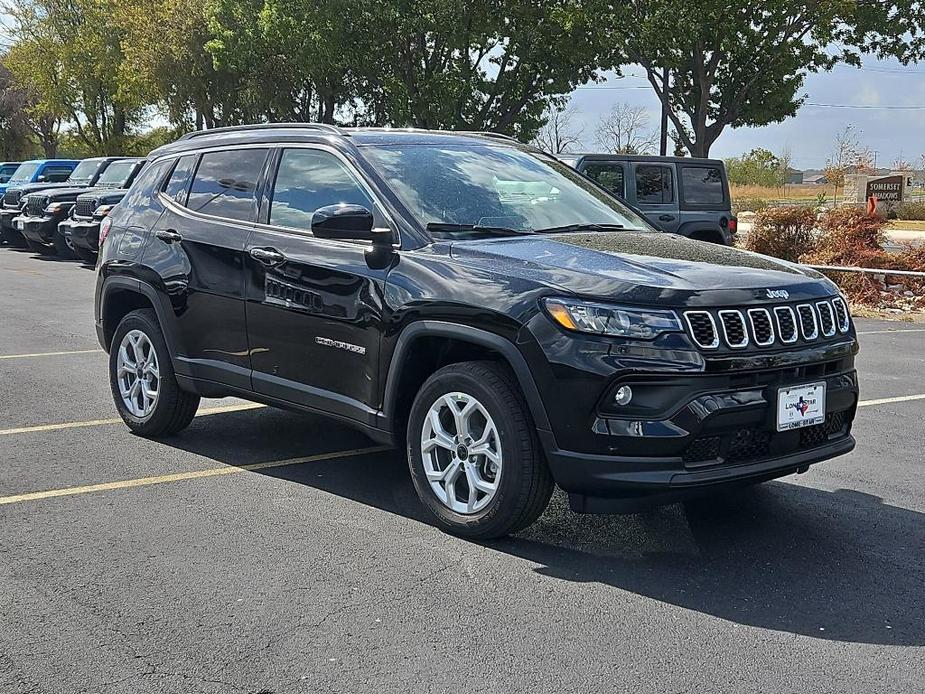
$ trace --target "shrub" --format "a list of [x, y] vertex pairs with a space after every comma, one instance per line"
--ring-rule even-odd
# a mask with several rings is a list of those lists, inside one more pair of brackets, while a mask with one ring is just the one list
[[745, 241], [745, 247], [749, 250], [791, 261], [798, 261], [801, 256], [813, 250], [814, 244], [813, 230], [816, 223], [816, 213], [811, 207], [778, 207], [764, 209], [757, 215], [752, 229]]
[[759, 197], [751, 196], [744, 196], [740, 197], [734, 197], [732, 201], [733, 214], [739, 214], [742, 212], [760, 212], [766, 209], [770, 206], [768, 200]]
[[[827, 213], [819, 222], [820, 234], [813, 250], [802, 256], [801, 261], [810, 264], [925, 271], [925, 248], [908, 247], [902, 253], [890, 253], [883, 250], [885, 220], [877, 216], [869, 217], [864, 210], [856, 208], [838, 208]], [[884, 285], [877, 275], [846, 273], [832, 273], [834, 279], [852, 302], [874, 305], [882, 304]], [[921, 293], [924, 284], [921, 280], [886, 276], [887, 284], [903, 284], [911, 290]]]
[[897, 208], [896, 213], [897, 218], [903, 220], [925, 220], [925, 202], [919, 201], [914, 202], [907, 202], [903, 203]]

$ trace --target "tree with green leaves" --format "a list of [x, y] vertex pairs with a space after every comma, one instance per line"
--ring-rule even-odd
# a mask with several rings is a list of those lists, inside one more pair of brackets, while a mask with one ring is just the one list
[[641, 65], [656, 95], [667, 105], [669, 118], [688, 151], [694, 156], [708, 156], [711, 147], [726, 127], [763, 126], [794, 116], [806, 97], [799, 95], [807, 74], [830, 69], [839, 62], [859, 65], [863, 53], [896, 57], [903, 62], [920, 59], [925, 51], [925, 5], [916, 0], [881, 2], [850, 0], [816, 0], [798, 3], [781, 0], [628, 0], [622, 4], [600, 3], [601, 16], [609, 18], [613, 43], [620, 55], [613, 63], [619, 65], [625, 54], [629, 62]]
[[755, 148], [746, 154], [739, 157], [733, 157], [725, 160], [729, 183], [739, 185], [750, 185], [770, 187], [782, 187], [786, 180], [786, 171], [781, 159], [765, 148]]

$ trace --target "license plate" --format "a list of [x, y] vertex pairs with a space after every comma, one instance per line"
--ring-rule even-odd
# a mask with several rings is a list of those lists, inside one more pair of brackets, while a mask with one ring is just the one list
[[777, 420], [777, 430], [782, 431], [820, 424], [825, 421], [825, 382], [783, 388], [778, 391]]

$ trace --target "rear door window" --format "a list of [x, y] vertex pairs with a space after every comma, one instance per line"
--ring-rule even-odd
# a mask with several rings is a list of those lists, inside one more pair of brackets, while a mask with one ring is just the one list
[[636, 202], [640, 204], [661, 204], [674, 202], [674, 188], [671, 167], [662, 165], [637, 164], [635, 168]]
[[46, 168], [43, 172], [46, 181], [51, 182], [62, 182], [68, 180], [72, 172], [72, 168], [58, 167], [53, 167], [51, 166]]
[[625, 198], [625, 182], [624, 169], [622, 165], [613, 163], [591, 162], [584, 167], [583, 173], [591, 178], [611, 192], [622, 198]]
[[246, 148], [217, 152], [210, 152], [203, 154], [192, 183], [188, 198], [187, 207], [193, 211], [218, 217], [245, 222], [254, 221], [256, 214], [256, 186], [269, 150], [262, 148]]
[[186, 155], [178, 159], [172, 173], [165, 186], [163, 193], [177, 203], [181, 205], [185, 206], [187, 202], [187, 196], [193, 171], [196, 163], [197, 155]]
[[724, 204], [725, 197], [722, 174], [721, 170], [717, 167], [689, 166], [681, 166], [681, 181], [682, 195], [684, 203], [692, 205], [711, 205], [720, 206]]
[[269, 224], [309, 231], [315, 210], [329, 205], [346, 204], [361, 205], [373, 212], [374, 204], [369, 195], [354, 175], [335, 155], [321, 150], [292, 148], [283, 151], [275, 180], [270, 211]]

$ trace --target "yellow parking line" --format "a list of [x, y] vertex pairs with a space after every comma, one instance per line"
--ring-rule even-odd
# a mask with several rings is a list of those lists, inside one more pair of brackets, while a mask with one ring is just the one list
[[[120, 418], [68, 422], [20, 427], [5, 429], [0, 429], [0, 436], [28, 433], [54, 431], [66, 429], [89, 427], [123, 423]], [[258, 403], [244, 403], [200, 409], [195, 416], [203, 416], [262, 408], [266, 406]]]
[[377, 453], [389, 450], [388, 446], [378, 446], [309, 456], [237, 466], [226, 466], [195, 471], [88, 485], [64, 488], [0, 497], [0, 505], [5, 505], [51, 498], [146, 486], [261, 470], [315, 462], [333, 460], [359, 455]]
[[925, 394], [918, 394], [914, 395], [900, 396], [868, 400], [863, 400], [858, 403], [858, 407], [870, 406], [918, 400], [925, 400]]
[[89, 349], [87, 350], [57, 351], [53, 352], [31, 353], [4, 355], [0, 355], [0, 360], [20, 359], [53, 356], [72, 355], [98, 353], [104, 352], [102, 349]]

